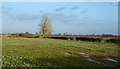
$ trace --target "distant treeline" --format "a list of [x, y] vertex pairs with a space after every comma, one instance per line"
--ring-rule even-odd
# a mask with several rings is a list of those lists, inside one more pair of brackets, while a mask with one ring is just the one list
[[[95, 35], [95, 34], [90, 34], [90, 35], [81, 35], [80, 33], [79, 35], [75, 35], [75, 34], [73, 35], [73, 34], [64, 33], [64, 34], [58, 33], [58, 34], [48, 34], [44, 36], [90, 36], [90, 37], [120, 37], [120, 36], [117, 35], [112, 35], [112, 34], [102, 34], [102, 35]], [[8, 34], [5, 34], [3, 33], [2, 35], [12, 35], [18, 37], [19, 35], [20, 37], [24, 37], [24, 36], [39, 35], [39, 36], [42, 36], [40, 34], [38, 34], [38, 32], [36, 32], [36, 34], [32, 34], [33, 33], [25, 32], [25, 33], [8, 33]], [[1, 34], [0, 35], [1, 35]]]
[[60, 33], [58, 34], [53, 34], [45, 35], [44, 37], [37, 33], [36, 34], [32, 34], [28, 32], [24, 33], [16, 33], [6, 34], [2, 34], [2, 37], [20, 37], [33, 38], [46, 38], [57, 39], [70, 40], [75, 40], [80, 41], [78, 40], [85, 41], [98, 42], [104, 42], [111, 43], [115, 43], [119, 44], [120, 43], [120, 39], [119, 36], [115, 35], [108, 34], [98, 35], [90, 34], [92, 35], [79, 35], [65, 34], [61, 35]]

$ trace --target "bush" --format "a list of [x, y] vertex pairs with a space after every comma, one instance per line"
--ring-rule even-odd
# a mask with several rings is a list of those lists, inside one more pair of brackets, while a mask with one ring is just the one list
[[88, 41], [97, 42], [101, 42], [102, 40], [102, 38], [96, 38], [84, 37], [76, 37], [76, 40]]
[[114, 38], [110, 39], [107, 39], [106, 42], [109, 43], [113, 43], [120, 44], [120, 39], [118, 38]]
[[70, 37], [66, 37], [64, 36], [65, 37], [59, 36], [52, 36], [50, 37], [50, 36], [46, 38], [58, 39], [68, 40], [69, 38]]
[[30, 35], [25, 37], [29, 38], [39, 38], [41, 36], [37, 35]]
[[71, 40], [76, 40], [76, 37], [72, 36], [74, 37], [70, 37]]

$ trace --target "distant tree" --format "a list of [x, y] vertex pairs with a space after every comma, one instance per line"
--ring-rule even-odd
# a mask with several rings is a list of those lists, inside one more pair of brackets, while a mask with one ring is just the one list
[[96, 35], [92, 34], [90, 36], [94, 37]]
[[100, 35], [99, 34], [95, 35], [99, 37]]
[[53, 31], [52, 24], [51, 26], [50, 19], [49, 21], [47, 16], [45, 17], [43, 17], [40, 24], [39, 25], [40, 30], [40, 34], [42, 34], [42, 36], [45, 36], [45, 34], [51, 34]]
[[47, 26], [47, 34], [50, 35], [51, 35], [52, 31], [53, 33], [54, 31], [52, 27], [52, 24], [49, 22]]
[[38, 32], [36, 32], [36, 35], [38, 35]]
[[61, 34], [62, 33], [58, 33], [59, 37]]
[[66, 36], [69, 34], [67, 32], [63, 34]]
[[25, 32], [25, 34], [29, 34], [29, 32]]
[[63, 35], [65, 36], [67, 34], [64, 33]]
[[68, 34], [71, 36], [72, 36], [72, 33]]

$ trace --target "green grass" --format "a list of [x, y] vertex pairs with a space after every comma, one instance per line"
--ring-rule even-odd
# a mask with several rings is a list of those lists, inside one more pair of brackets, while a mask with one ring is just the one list
[[[88, 61], [86, 57], [85, 59], [85, 56], [80, 54], [80, 52], [88, 53], [91, 57], [93, 59], [102, 63], [103, 63], [115, 66], [119, 66], [118, 63], [117, 63], [110, 61], [105, 60], [101, 59], [104, 57], [108, 57], [108, 56], [114, 59], [118, 58], [119, 60], [118, 53], [118, 46], [117, 44], [109, 43], [105, 43], [89, 42], [81, 41], [63, 40], [52, 39], [34, 38], [19, 38], [7, 37], [3, 37], [2, 40], [2, 59], [3, 61], [2, 66], [5, 67], [106, 67], [106, 66], [102, 64], [98, 64], [94, 62]], [[66, 55], [67, 51], [69, 53], [71, 53], [71, 55]]]

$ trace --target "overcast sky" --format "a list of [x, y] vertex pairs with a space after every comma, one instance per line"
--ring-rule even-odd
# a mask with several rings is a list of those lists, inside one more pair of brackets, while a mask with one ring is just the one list
[[118, 6], [117, 2], [3, 2], [1, 7], [0, 8], [2, 8], [2, 29], [3, 33], [9, 33], [9, 32], [13, 33], [28, 32], [32, 33], [39, 32], [38, 24], [40, 23], [42, 15], [43, 16], [48, 16], [51, 21], [51, 23], [53, 27], [54, 31], [53, 33], [64, 33], [81, 34], [116, 34], [117, 36], [118, 32]]

